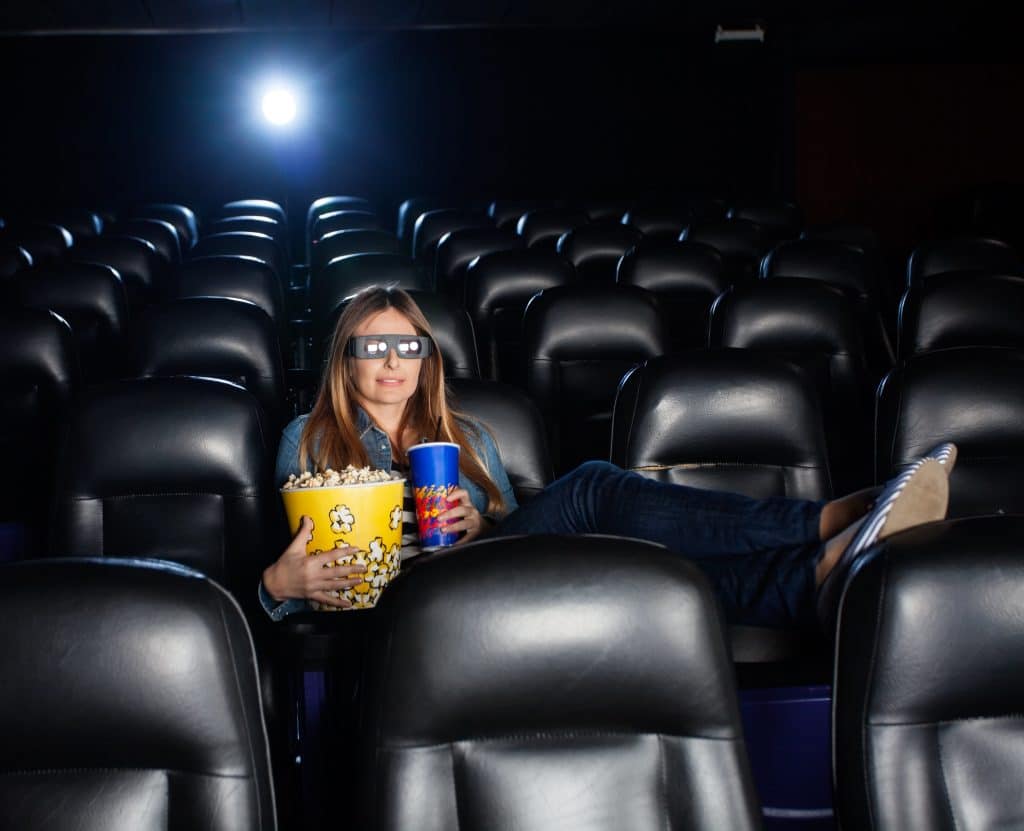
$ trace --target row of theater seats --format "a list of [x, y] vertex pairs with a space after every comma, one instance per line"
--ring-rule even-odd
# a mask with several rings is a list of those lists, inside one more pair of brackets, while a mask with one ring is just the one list
[[[293, 825], [283, 813], [281, 826], [440, 831], [450, 829], [749, 829], [762, 827], [762, 811], [747, 752], [720, 616], [704, 579], [693, 565], [651, 544], [598, 537], [541, 537], [477, 542], [470, 553], [442, 555], [399, 576], [374, 612], [361, 708], [350, 713], [359, 741], [336, 751], [351, 756], [356, 773], [334, 789], [330, 823]], [[136, 829], [274, 829], [283, 789], [272, 777], [256, 657], [244, 617], [228, 592], [199, 572], [158, 562], [70, 559], [7, 564], [0, 584], [6, 647], [0, 654], [4, 776], [0, 778], [0, 821], [12, 828]], [[986, 517], [937, 523], [891, 538], [866, 555], [844, 594], [834, 667], [832, 756], [836, 814], [843, 828], [885, 829], [1017, 827], [1024, 819], [1016, 783], [1021, 772], [1015, 704], [1020, 690], [1022, 651], [1020, 517]]]

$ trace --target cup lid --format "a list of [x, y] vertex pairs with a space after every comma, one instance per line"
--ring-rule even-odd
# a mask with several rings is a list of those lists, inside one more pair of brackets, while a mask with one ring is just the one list
[[460, 447], [457, 443], [449, 442], [443, 442], [439, 441], [437, 442], [425, 442], [413, 445], [408, 448], [407, 453], [411, 453], [416, 450], [425, 448], [436, 447], [453, 447], [457, 449]]

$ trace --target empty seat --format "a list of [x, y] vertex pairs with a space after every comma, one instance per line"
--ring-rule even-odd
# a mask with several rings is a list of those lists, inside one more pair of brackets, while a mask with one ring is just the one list
[[287, 230], [283, 224], [276, 220], [269, 217], [256, 215], [237, 215], [216, 219], [204, 226], [207, 235], [228, 232], [249, 232], [262, 234], [270, 236], [276, 240], [284, 255], [288, 252]]
[[963, 238], [922, 243], [910, 255], [907, 265], [907, 285], [911, 286], [936, 274], [958, 271], [975, 271], [1005, 273], [1021, 272], [1022, 264], [1015, 251], [1007, 243], [997, 240], [982, 238]]
[[565, 208], [535, 209], [522, 215], [516, 226], [517, 234], [522, 237], [528, 247], [554, 252], [559, 238], [564, 234], [574, 229], [588, 224], [592, 219], [585, 211]]
[[250, 392], [233, 383], [206, 378], [178, 377], [123, 381], [87, 388], [70, 418], [62, 450], [50, 542], [52, 555], [162, 559], [189, 566], [226, 585], [253, 620], [262, 620], [255, 589], [262, 571], [281, 552], [282, 511], [278, 494], [270, 491], [273, 442], [277, 442], [257, 401]]
[[758, 807], [743, 743], [734, 684], [715, 600], [694, 564], [651, 544], [618, 538], [544, 536], [483, 541], [466, 550], [466, 557], [442, 557], [417, 565], [390, 587], [379, 605], [369, 653], [365, 777], [370, 792], [360, 803], [374, 814], [361, 819], [360, 827], [399, 830], [526, 828], [739, 829], [759, 827]]
[[277, 827], [267, 741], [252, 638], [237, 605], [219, 585], [188, 569], [151, 563], [67, 559], [4, 565], [0, 585], [0, 600], [6, 610], [0, 668], [5, 679], [0, 696], [0, 729], [4, 736], [0, 759], [6, 773], [0, 780], [0, 826], [10, 828], [183, 829], [271, 831]]
[[548, 202], [540, 200], [507, 199], [491, 201], [487, 209], [487, 213], [498, 229], [514, 231], [521, 216], [529, 211], [544, 207]]
[[184, 205], [172, 203], [147, 203], [136, 207], [130, 215], [148, 218], [161, 219], [174, 225], [179, 235], [183, 253], [187, 252], [199, 238], [198, 226], [195, 214], [190, 208]]
[[104, 231], [104, 223], [99, 214], [94, 211], [85, 209], [60, 211], [54, 218], [54, 224], [64, 228], [70, 232], [73, 239], [78, 240], [97, 236]]
[[573, 264], [578, 279], [586, 284], [614, 283], [619, 260], [636, 244], [642, 239], [642, 234], [635, 229], [621, 224], [611, 225], [592, 223], [568, 232], [559, 238], [556, 248], [558, 254]]
[[0, 232], [0, 241], [22, 248], [29, 254], [34, 264], [39, 265], [51, 263], [65, 258], [74, 244], [74, 239], [68, 230], [58, 225], [47, 223], [13, 223]]
[[166, 221], [152, 218], [130, 218], [113, 223], [104, 230], [106, 234], [132, 236], [149, 241], [161, 256], [170, 263], [178, 263], [181, 259], [181, 246], [177, 230], [174, 225]]
[[871, 484], [871, 405], [876, 379], [868, 370], [859, 316], [855, 302], [849, 295], [834, 287], [797, 278], [778, 278], [734, 287], [717, 300], [711, 312], [709, 347], [753, 349], [777, 354], [795, 362], [802, 367], [821, 395], [833, 477], [837, 491], [843, 493]]
[[652, 358], [630, 371], [617, 392], [612, 423], [611, 462], [660, 481], [745, 494], [760, 498], [779, 496], [807, 499], [830, 499], [832, 490], [824, 425], [817, 391], [804, 372], [778, 356], [741, 349], [718, 349]]
[[229, 231], [202, 236], [189, 253], [192, 258], [227, 255], [232, 256], [247, 256], [254, 257], [271, 265], [281, 281], [286, 280], [288, 275], [285, 259], [277, 240], [267, 234], [247, 231]]
[[721, 255], [714, 248], [698, 243], [645, 239], [628, 251], [619, 262], [616, 279], [619, 284], [640, 286], [656, 295], [662, 308], [664, 318], [670, 329], [674, 349], [704, 347], [707, 342], [709, 310], [716, 297], [729, 287]]
[[619, 381], [634, 365], [667, 351], [670, 339], [653, 294], [631, 285], [547, 288], [530, 299], [524, 315], [524, 351], [527, 361], [526, 388], [541, 410], [552, 433], [551, 445], [557, 473], [564, 472], [589, 459], [608, 459], [612, 407]]
[[70, 325], [86, 382], [115, 377], [121, 368], [123, 353], [122, 339], [128, 316], [127, 294], [121, 278], [112, 267], [94, 263], [59, 263], [19, 275], [12, 282], [12, 291], [23, 306], [54, 311]]
[[817, 280], [849, 291], [859, 297], [876, 299], [878, 295], [880, 281], [875, 264], [866, 253], [841, 242], [821, 239], [806, 239], [783, 242], [765, 256], [761, 264], [760, 271], [763, 278], [785, 277]]
[[5, 243], [0, 239], [0, 279], [8, 278], [21, 271], [30, 268], [33, 263], [31, 256], [26, 250], [17, 245]]
[[310, 205], [306, 212], [305, 232], [307, 263], [309, 259], [310, 251], [309, 247], [314, 239], [313, 230], [318, 219], [330, 212], [345, 211], [360, 211], [373, 212], [367, 199], [349, 195], [334, 195], [317, 198]]
[[148, 303], [158, 302], [166, 294], [169, 263], [161, 257], [152, 243], [134, 236], [102, 235], [96, 238], [85, 240], [75, 247], [72, 258], [75, 262], [93, 262], [113, 267], [122, 279], [126, 290], [130, 309], [137, 309]]
[[415, 224], [413, 232], [413, 255], [416, 260], [424, 263], [430, 273], [433, 270], [437, 244], [441, 238], [451, 231], [473, 228], [494, 228], [492, 220], [485, 215], [469, 211], [441, 209], [428, 211], [420, 215]]
[[283, 225], [287, 225], [287, 216], [280, 204], [272, 200], [260, 199], [243, 199], [225, 203], [219, 211], [219, 217], [250, 215], [259, 215], [269, 217], [279, 222]]
[[341, 257], [356, 254], [380, 254], [403, 255], [403, 247], [398, 239], [389, 232], [377, 230], [347, 230], [331, 232], [313, 242], [310, 263], [311, 275], [322, 271], [333, 261]]
[[575, 279], [572, 265], [554, 254], [535, 250], [499, 252], [485, 255], [471, 263], [466, 271], [465, 305], [473, 321], [482, 368], [488, 378], [524, 386], [526, 361], [522, 346], [523, 313], [528, 302], [533, 295], [542, 290], [570, 284]]
[[428, 211], [453, 207], [451, 203], [437, 197], [415, 197], [402, 202], [399, 207], [397, 221], [397, 235], [405, 244], [407, 253], [413, 253], [412, 244], [415, 224], [421, 215]]
[[589, 221], [619, 221], [631, 205], [628, 199], [586, 199], [582, 207], [583, 212]]
[[471, 228], [450, 232], [440, 239], [437, 248], [434, 273], [434, 284], [437, 291], [448, 294], [460, 302], [464, 301], [464, 277], [467, 266], [477, 257], [495, 252], [519, 249], [524, 247], [524, 241], [511, 230], [500, 230], [496, 228]]
[[223, 255], [196, 258], [182, 264], [177, 268], [172, 281], [172, 295], [180, 298], [201, 296], [238, 298], [255, 304], [266, 312], [274, 322], [283, 341], [288, 321], [283, 293], [280, 281], [270, 264], [252, 257]]
[[472, 322], [468, 313], [462, 306], [449, 298], [426, 291], [410, 290], [409, 294], [415, 301], [430, 324], [437, 345], [442, 354], [445, 374], [449, 378], [480, 378], [480, 368]]
[[803, 224], [802, 213], [797, 205], [791, 202], [770, 200], [741, 200], [732, 205], [727, 212], [727, 218], [731, 220], [745, 220], [755, 223], [763, 229], [776, 241], [797, 239]]
[[1018, 704], [1024, 691], [1024, 627], [1020, 599], [1024, 591], [1024, 520], [1020, 517], [986, 517], [924, 525], [888, 539], [862, 558], [844, 593], [840, 610], [833, 706], [834, 786], [838, 818], [843, 828], [872, 829], [1013, 828], [1024, 826], [1024, 805], [1019, 784], [1024, 773]]
[[656, 237], [665, 236], [676, 240], [691, 220], [690, 211], [684, 206], [676, 206], [671, 204], [645, 203], [630, 208], [622, 217], [622, 222], [636, 229], [646, 237]]
[[311, 230], [311, 241], [319, 239], [330, 232], [344, 230], [381, 230], [381, 225], [375, 214], [369, 211], [361, 210], [336, 210], [321, 214], [314, 223]]
[[0, 380], [3, 386], [0, 414], [0, 450], [8, 470], [0, 487], [0, 560], [25, 555], [32, 547], [42, 544], [52, 503], [58, 428], [68, 417], [81, 382], [79, 363], [72, 332], [64, 320], [48, 310], [0, 306]]
[[896, 366], [879, 387], [876, 408], [876, 479], [885, 479], [940, 442], [949, 440], [957, 444], [959, 452], [955, 471], [950, 480], [949, 517], [994, 513], [1024, 513], [1024, 494], [1019, 486], [1019, 473], [1024, 453], [1024, 351], [1000, 348], [966, 347], [922, 353]]
[[487, 427], [495, 440], [503, 466], [507, 473], [518, 503], [525, 504], [543, 490], [553, 479], [553, 469], [547, 444], [545, 425], [537, 407], [523, 391], [509, 385], [493, 381], [452, 377], [447, 384], [454, 395], [456, 409], [476, 419]]
[[965, 280], [959, 272], [934, 276], [906, 290], [900, 306], [898, 347], [900, 359], [905, 359], [920, 352], [959, 346], [999, 346], [1024, 348], [1024, 276], [984, 275]]
[[733, 282], [751, 279], [757, 275], [760, 262], [763, 257], [772, 247], [772, 241], [761, 227], [746, 220], [737, 219], [717, 222], [695, 222], [688, 226], [683, 232], [679, 239], [709, 245], [719, 251], [725, 262], [728, 275]]
[[219, 378], [237, 383], [252, 393], [264, 409], [273, 435], [285, 425], [285, 394], [284, 373], [278, 336], [272, 320], [259, 306], [247, 301], [233, 298], [194, 297], [171, 301], [149, 308], [132, 324], [128, 346], [130, 375], [143, 378], [190, 375]]

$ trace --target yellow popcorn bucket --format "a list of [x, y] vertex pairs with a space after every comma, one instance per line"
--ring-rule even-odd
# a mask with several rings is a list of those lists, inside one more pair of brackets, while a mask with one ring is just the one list
[[[281, 489], [281, 493], [292, 534], [297, 533], [303, 515], [311, 516], [314, 526], [311, 541], [307, 543], [307, 554], [312, 555], [349, 545], [359, 550], [356, 554], [340, 557], [342, 564], [361, 563], [367, 566], [365, 581], [349, 589], [340, 590], [339, 594], [352, 603], [352, 609], [374, 608], [384, 588], [400, 571], [404, 478], [389, 481], [335, 486]], [[311, 607], [320, 611], [347, 611], [315, 602], [310, 600]]]

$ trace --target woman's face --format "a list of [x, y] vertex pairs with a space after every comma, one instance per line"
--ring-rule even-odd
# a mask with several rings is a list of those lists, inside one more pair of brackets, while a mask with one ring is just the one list
[[[352, 376], [359, 403], [370, 410], [377, 406], [405, 404], [416, 392], [423, 359], [400, 358], [396, 350], [391, 349], [384, 358], [351, 359]], [[358, 336], [387, 334], [414, 335], [419, 334], [405, 316], [390, 306], [363, 321], [353, 333]]]

